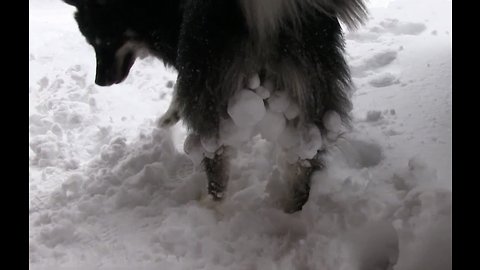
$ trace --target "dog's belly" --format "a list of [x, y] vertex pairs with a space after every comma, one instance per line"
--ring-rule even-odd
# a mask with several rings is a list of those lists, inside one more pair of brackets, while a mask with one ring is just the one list
[[334, 111], [328, 111], [324, 114], [323, 123], [325, 127], [323, 134], [315, 124], [304, 121], [301, 115], [301, 109], [295, 99], [285, 90], [277, 89], [272, 79], [265, 79], [261, 81], [258, 73], [249, 77], [242, 89], [237, 91], [230, 99], [227, 107], [226, 118], [220, 119], [218, 136], [212, 137], [203, 137], [195, 133], [189, 134], [184, 146], [185, 152], [190, 155], [195, 164], [199, 164], [204, 157], [212, 157], [225, 146], [239, 148], [258, 134], [264, 139], [273, 143], [282, 150], [288, 162], [292, 164], [300, 160], [310, 160], [320, 151], [324, 149], [328, 143], [339, 136], [342, 124], [339, 114]]

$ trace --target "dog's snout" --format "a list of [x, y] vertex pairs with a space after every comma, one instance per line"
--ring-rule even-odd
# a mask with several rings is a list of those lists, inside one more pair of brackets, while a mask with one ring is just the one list
[[105, 61], [103, 61], [97, 57], [96, 74], [95, 79], [95, 83], [99, 86], [109, 86], [115, 83], [115, 81], [112, 75], [111, 66], [113, 64], [107, 65], [106, 66]]
[[95, 84], [97, 84], [99, 86], [108, 86], [112, 84], [110, 83], [108, 83], [107, 80], [106, 81], [104, 77], [98, 75], [98, 72], [95, 79]]
[[96, 49], [96, 72], [95, 83], [100, 86], [108, 86], [122, 82], [127, 76], [131, 67], [135, 60], [135, 56], [133, 51], [128, 50], [124, 50], [119, 53], [118, 50], [113, 55], [111, 52], [99, 49]]
[[95, 84], [97, 84], [99, 86], [109, 86], [113, 84], [113, 80], [109, 80], [108, 72], [109, 71], [104, 68], [100, 67], [102, 66], [97, 65], [97, 67], [95, 79]]
[[96, 59], [96, 68], [95, 83], [99, 86], [109, 86], [115, 83], [115, 81], [112, 70], [115, 64], [114, 57], [112, 53], [99, 47], [95, 47]]

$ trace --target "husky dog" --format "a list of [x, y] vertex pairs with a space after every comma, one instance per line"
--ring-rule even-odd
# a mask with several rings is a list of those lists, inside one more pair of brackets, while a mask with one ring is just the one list
[[[335, 111], [348, 126], [351, 107], [349, 95], [352, 85], [349, 70], [344, 58], [344, 41], [340, 22], [353, 29], [366, 18], [367, 12], [363, 0], [63, 0], [77, 8], [75, 17], [81, 32], [95, 49], [97, 64], [95, 83], [103, 87], [122, 82], [126, 77], [137, 56], [144, 50], [163, 60], [165, 64], [175, 68], [178, 72], [174, 98], [170, 107], [161, 119], [161, 125], [168, 126], [182, 119], [191, 132], [203, 138], [218, 138], [220, 121], [229, 117], [227, 110], [229, 100], [244, 87], [249, 74], [258, 73], [261, 81], [271, 80], [279, 91], [286, 91], [288, 95], [299, 106], [299, 116], [293, 121], [295, 126], [314, 125], [322, 132], [327, 130], [322, 119], [327, 111]], [[306, 163], [301, 159], [287, 168], [287, 176], [291, 185], [291, 195], [284, 208], [289, 212], [299, 211], [308, 199], [311, 174], [323, 167], [320, 148], [318, 153]], [[228, 182], [228, 153], [223, 145], [213, 156], [205, 157], [203, 161], [208, 180], [208, 192], [214, 200], [220, 200]]]

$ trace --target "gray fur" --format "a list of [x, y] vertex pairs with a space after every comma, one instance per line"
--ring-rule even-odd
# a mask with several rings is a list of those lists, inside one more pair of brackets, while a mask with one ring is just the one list
[[363, 23], [367, 16], [367, 10], [363, 0], [239, 0], [248, 25], [251, 31], [256, 34], [259, 39], [263, 39], [277, 32], [281, 25], [287, 21], [295, 23], [302, 19], [302, 15], [313, 10], [321, 11], [330, 16], [337, 17], [351, 29], [355, 29], [358, 25]]

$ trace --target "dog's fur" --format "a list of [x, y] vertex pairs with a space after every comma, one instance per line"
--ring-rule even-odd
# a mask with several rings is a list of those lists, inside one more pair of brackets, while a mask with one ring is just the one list
[[[254, 72], [258, 72], [262, 80], [268, 78], [274, 81], [277, 89], [285, 90], [300, 106], [300, 116], [295, 125], [316, 124], [321, 131], [326, 131], [321, 119], [326, 111], [333, 110], [340, 114], [345, 124], [349, 122], [351, 78], [343, 56], [344, 43], [339, 19], [349, 27], [355, 27], [367, 16], [363, 0], [63, 0], [77, 8], [75, 16], [81, 32], [95, 49], [97, 61], [96, 84], [106, 86], [124, 81], [138, 53], [145, 49], [178, 71], [174, 101], [162, 119], [164, 127], [173, 124], [181, 118], [192, 132], [204, 138], [218, 137], [220, 119], [227, 118], [227, 103], [234, 93], [245, 85], [246, 78]], [[289, 169], [292, 186], [291, 203], [285, 206], [288, 211], [299, 211], [308, 198], [311, 173], [323, 166], [320, 152], [310, 162], [312, 166], [304, 167], [300, 161]], [[205, 158], [204, 163], [208, 179], [208, 192], [216, 199], [220, 199], [228, 181], [228, 158], [222, 148], [213, 158]]]

